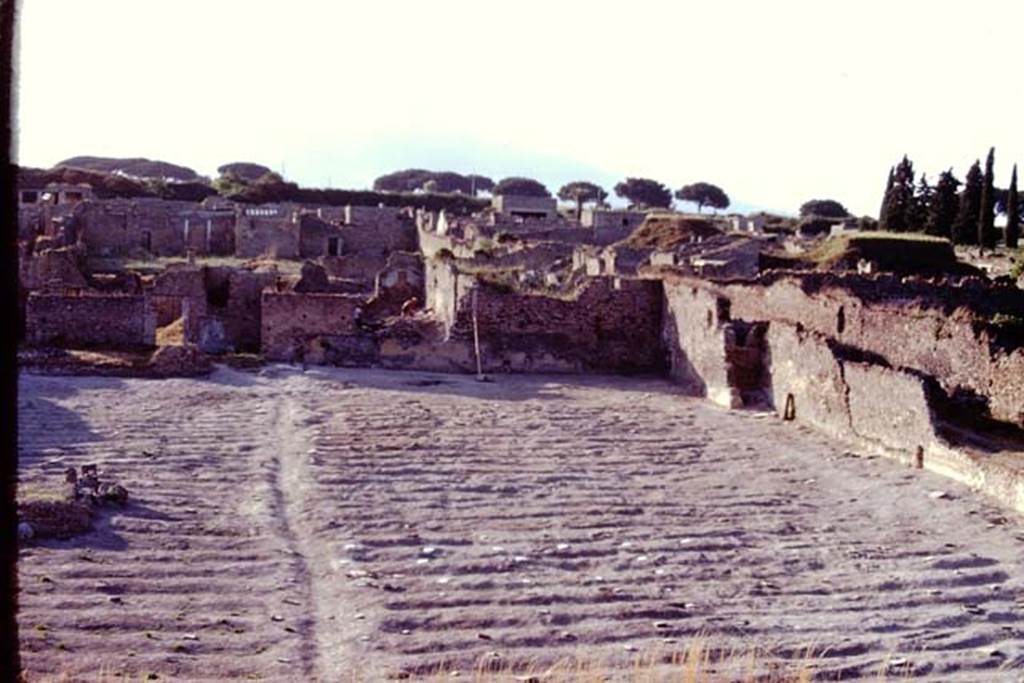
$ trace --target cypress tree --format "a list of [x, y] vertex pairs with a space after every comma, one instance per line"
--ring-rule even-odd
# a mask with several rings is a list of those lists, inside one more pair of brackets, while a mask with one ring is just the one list
[[907, 232], [910, 228], [910, 223], [914, 200], [914, 177], [913, 164], [905, 155], [894, 171], [892, 186], [889, 191], [882, 223], [880, 229], [894, 232]]
[[953, 243], [972, 245], [978, 243], [979, 229], [978, 225], [981, 212], [981, 200], [983, 177], [980, 165], [980, 161], [976, 161], [968, 171], [965, 181], [964, 188], [960, 195], [958, 212], [953, 227]]
[[894, 180], [894, 167], [890, 167], [886, 186], [879, 212], [879, 230], [887, 230], [886, 224], [889, 207], [891, 201], [892, 191]]
[[981, 191], [978, 225], [978, 245], [989, 248], [994, 248], [996, 239], [994, 225], [994, 175], [993, 171], [994, 163], [994, 146], [988, 152]]
[[953, 226], [957, 216], [959, 203], [958, 194], [958, 188], [961, 183], [955, 177], [951, 169], [941, 173], [929, 201], [927, 222], [925, 227], [928, 234], [951, 239]]
[[1005, 239], [1007, 247], [1012, 248], [1017, 248], [1019, 242], [1020, 232], [1020, 219], [1019, 200], [1017, 188], [1017, 167], [1015, 163], [1012, 170], [1011, 182], [1009, 187], [1006, 207], [1007, 221], [1005, 235]]
[[926, 228], [931, 200], [934, 191], [927, 181], [926, 174], [921, 175], [908, 212], [907, 229], [914, 232], [924, 232]]

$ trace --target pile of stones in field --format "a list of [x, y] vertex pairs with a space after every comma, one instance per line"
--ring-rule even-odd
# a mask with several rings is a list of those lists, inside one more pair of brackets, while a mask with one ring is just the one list
[[35, 538], [68, 538], [91, 530], [95, 510], [105, 506], [122, 506], [128, 502], [128, 490], [118, 482], [102, 480], [96, 465], [86, 465], [81, 468], [81, 475], [74, 466], [66, 469], [63, 497], [47, 498], [19, 502], [18, 509], [19, 524], [18, 529], [19, 540], [25, 541]]

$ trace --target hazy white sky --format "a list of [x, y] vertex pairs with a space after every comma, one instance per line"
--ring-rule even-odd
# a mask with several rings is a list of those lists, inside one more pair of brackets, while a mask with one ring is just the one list
[[398, 168], [415, 167], [537, 177], [553, 190], [570, 179], [591, 179], [610, 187], [626, 175], [653, 177], [674, 189], [699, 179], [719, 184], [735, 201], [792, 212], [809, 198], [836, 198], [856, 213], [876, 214], [888, 168], [906, 152], [932, 178], [951, 165], [961, 179], [969, 163], [996, 146], [996, 182], [1005, 186], [1012, 162], [1024, 162], [1024, 97], [1020, 53], [1024, 4], [1020, 0], [957, 2], [946, 1], [639, 0], [607, 6], [592, 1], [384, 0], [87, 0], [22, 0], [19, 15], [18, 162], [43, 167], [73, 155], [143, 156], [184, 164], [211, 176], [219, 164], [238, 160], [263, 162], [302, 184], [368, 188], [375, 176]]

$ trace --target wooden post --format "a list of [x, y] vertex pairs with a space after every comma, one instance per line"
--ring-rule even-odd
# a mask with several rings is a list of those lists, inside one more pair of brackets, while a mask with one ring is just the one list
[[472, 311], [473, 327], [474, 343], [477, 368], [477, 375], [476, 380], [481, 381], [485, 380], [482, 371], [482, 363], [480, 350], [478, 324], [477, 309], [477, 290], [475, 286], [472, 293]]

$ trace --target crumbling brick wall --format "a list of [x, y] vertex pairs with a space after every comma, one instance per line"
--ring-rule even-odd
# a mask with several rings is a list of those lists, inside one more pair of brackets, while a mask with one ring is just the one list
[[175, 220], [182, 234], [182, 241], [184, 249], [198, 255], [233, 255], [235, 251], [235, 216], [233, 212], [217, 211], [187, 211], [181, 213]]
[[261, 337], [261, 352], [267, 360], [290, 361], [300, 356], [304, 358], [312, 345], [323, 339], [340, 343], [347, 338], [359, 336], [356, 324], [357, 312], [365, 303], [362, 297], [342, 294], [322, 293], [306, 293], [263, 291], [262, 296]]
[[414, 221], [405, 211], [391, 207], [376, 207], [350, 206], [345, 208], [345, 224], [339, 227], [346, 246], [346, 253], [380, 249], [386, 251], [418, 251], [418, 236]]
[[47, 249], [28, 255], [19, 260], [19, 273], [20, 285], [27, 290], [36, 290], [50, 288], [63, 288], [84, 289], [88, 287], [88, 282], [81, 269], [81, 248], [64, 247], [56, 249]]
[[132, 207], [126, 202], [113, 202], [109, 204], [101, 201], [84, 202], [78, 206], [81, 225], [81, 239], [91, 255], [120, 255], [128, 253], [138, 242], [135, 226], [131, 220]]
[[[264, 289], [274, 287], [279, 276], [273, 271], [253, 271], [231, 268], [204, 268], [204, 279], [207, 289], [205, 320], [202, 324], [207, 326], [208, 343], [199, 345], [211, 352], [242, 351], [257, 352], [261, 347], [262, 313], [262, 293]], [[220, 302], [216, 296], [211, 296], [215, 281], [219, 281], [216, 286], [223, 287], [227, 298]]]
[[293, 216], [295, 208], [290, 205], [247, 207], [236, 223], [235, 246], [237, 255], [244, 258], [253, 258], [264, 256], [287, 259], [299, 258], [299, 225], [297, 217]]
[[[302, 214], [299, 220], [299, 255], [303, 258], [317, 258], [330, 255], [340, 255], [340, 249], [345, 246], [339, 227], [313, 214]], [[338, 253], [329, 254], [330, 241], [332, 239], [337, 240]]]
[[375, 276], [372, 298], [367, 302], [366, 314], [373, 319], [400, 314], [404, 305], [413, 299], [417, 302], [416, 309], [422, 309], [425, 304], [423, 259], [417, 254], [402, 252], [392, 252], [388, 258], [387, 265]]
[[[441, 324], [447, 337], [456, 319], [460, 297], [464, 289], [472, 286], [476, 283], [471, 277], [460, 275], [450, 261], [436, 258], [427, 258], [424, 263], [425, 293], [425, 306]], [[460, 276], [462, 280], [460, 287]]]
[[41, 206], [35, 205], [27, 205], [18, 207], [18, 235], [19, 239], [30, 239], [37, 235], [42, 233], [44, 225], [44, 212]]
[[[133, 212], [130, 219], [135, 234], [133, 248], [142, 248], [157, 256], [177, 256], [184, 255], [191, 244], [186, 244], [185, 233], [185, 219], [191, 217], [190, 222], [194, 222], [197, 207], [194, 203], [176, 200], [144, 199], [133, 200]], [[205, 239], [205, 230], [189, 230], [193, 246]], [[234, 230], [233, 219], [230, 230]]]
[[668, 280], [664, 285], [665, 299], [663, 337], [670, 359], [670, 376], [690, 393], [708, 398], [718, 404], [733, 407], [761, 402], [763, 385], [764, 324], [733, 320], [731, 301], [704, 287]]
[[183, 318], [184, 328], [184, 338], [187, 343], [199, 343], [201, 321], [205, 318], [207, 309], [205, 284], [202, 269], [186, 265], [175, 265], [160, 273], [144, 291], [156, 321], [156, 325], [161, 327], [173, 322], [179, 317]]
[[[736, 332], [744, 325], [769, 329], [761, 363], [777, 374], [779, 363], [788, 363], [794, 377], [802, 377], [821, 394], [832, 380], [815, 375], [817, 353], [806, 335], [813, 334], [827, 346], [826, 356], [838, 349], [846, 360], [859, 359], [882, 368], [908, 371], [942, 391], [939, 399], [954, 401], [1007, 422], [1024, 424], [1024, 338], [1013, 339], [984, 321], [996, 311], [1024, 311], [1024, 293], [987, 285], [941, 285], [914, 281], [902, 282], [890, 277], [784, 276], [773, 274], [756, 283], [736, 282], [715, 283], [691, 278], [668, 277], [666, 281], [666, 342], [672, 355], [673, 375], [711, 397], [722, 387], [722, 375], [735, 374], [737, 366], [750, 360], [758, 338], [744, 340], [749, 354], [729, 354], [728, 334], [725, 339], [726, 353], [722, 355], [719, 332], [712, 324], [718, 306], [727, 305]], [[799, 344], [791, 341], [781, 330], [793, 328], [806, 338]], [[813, 418], [825, 424], [832, 421], [824, 416]], [[820, 409], [832, 411], [827, 400]]]
[[376, 274], [386, 267], [388, 255], [384, 250], [372, 250], [355, 253], [347, 253], [338, 257], [325, 257], [320, 260], [329, 276], [333, 277], [357, 281], [364, 283], [368, 289], [372, 288]]
[[100, 295], [90, 294], [71, 295], [37, 292], [29, 295], [26, 304], [27, 341], [33, 345], [73, 348], [124, 348], [152, 346], [154, 342], [155, 322], [150, 314], [144, 296], [111, 294]]
[[[440, 304], [448, 307], [447, 301], [455, 300], [455, 319], [449, 330], [449, 337], [456, 340], [471, 340], [473, 332], [473, 291], [476, 290], [476, 315], [483, 351], [483, 365], [493, 371], [542, 372], [547, 371], [633, 373], [663, 371], [665, 364], [665, 355], [660, 336], [662, 305], [661, 283], [646, 281], [619, 281], [609, 278], [592, 279], [573, 299], [510, 291], [480, 282], [459, 274], [454, 281], [458, 291]], [[436, 292], [432, 301], [439, 303]]]
[[972, 401], [1000, 420], [1024, 425], [1024, 341], [1019, 334], [1015, 340], [982, 322], [1002, 310], [1011, 317], [1024, 315], [1024, 291], [1003, 287], [937, 285], [925, 282], [902, 281], [888, 276], [873, 277], [811, 275], [798, 277], [772, 277], [762, 284], [728, 283], [714, 289], [732, 302], [733, 317], [754, 321], [778, 321], [797, 325], [834, 339], [844, 345], [883, 359], [889, 366], [910, 368], [934, 379], [948, 396]]

